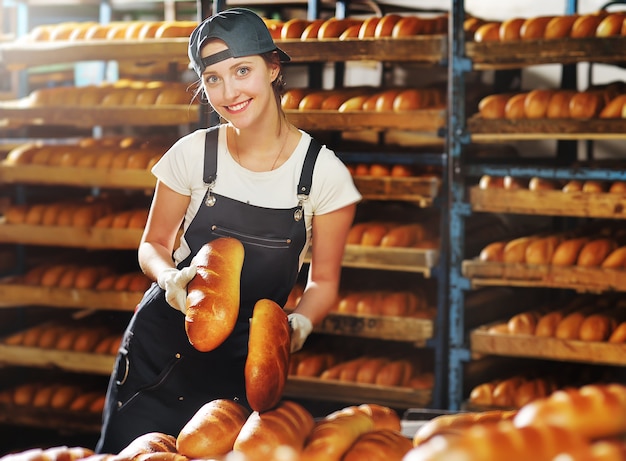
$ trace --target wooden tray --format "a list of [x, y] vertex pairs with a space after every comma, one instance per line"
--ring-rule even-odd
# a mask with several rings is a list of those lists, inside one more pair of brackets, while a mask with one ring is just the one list
[[482, 212], [525, 214], [533, 214], [620, 219], [626, 218], [626, 194], [598, 193], [588, 193], [578, 192], [566, 193], [559, 190], [545, 190], [533, 191], [526, 189], [508, 190], [500, 188], [496, 189], [481, 189], [477, 186], [470, 188], [469, 195], [472, 210]]
[[467, 120], [467, 128], [473, 141], [504, 141], [538, 139], [556, 139], [567, 140], [594, 139], [598, 140], [607, 139], [626, 139], [626, 119], [519, 119], [515, 120], [501, 119], [485, 119], [476, 114]]
[[0, 242], [8, 243], [38, 245], [98, 249], [138, 249], [143, 229], [122, 229], [88, 228], [57, 226], [40, 226], [20, 224], [7, 224], [0, 220]]
[[486, 262], [475, 260], [467, 260], [462, 262], [462, 273], [464, 277], [469, 278], [473, 287], [490, 286], [546, 287], [571, 289], [582, 292], [626, 291], [626, 270], [616, 270], [591, 267], [538, 265], [510, 264], [495, 262]]
[[626, 46], [626, 36], [614, 37], [569, 38], [546, 40], [523, 40], [504, 42], [485, 42], [479, 43], [471, 41], [466, 43], [466, 54], [473, 62], [474, 69], [478, 70], [491, 69], [516, 68], [542, 64], [568, 64], [591, 61], [598, 62], [623, 63]]
[[[9, 69], [16, 70], [34, 66], [91, 60], [95, 57], [100, 60], [122, 60], [140, 62], [162, 61], [167, 59], [188, 64], [187, 50], [188, 38], [170, 38], [154, 40], [106, 40], [42, 42], [22, 42], [4, 43], [0, 48], [0, 62], [6, 65]], [[349, 60], [400, 61], [422, 62], [433, 64], [441, 63], [447, 55], [447, 38], [442, 35], [432, 35], [401, 38], [350, 40], [329, 39], [325, 40], [277, 40], [277, 44], [292, 57], [292, 62], [298, 63], [315, 62], [341, 62]]]
[[46, 349], [34, 347], [12, 346], [0, 344], [0, 363], [12, 365], [43, 368], [56, 368], [71, 372], [90, 373], [107, 376], [111, 374], [115, 360], [115, 355], [110, 355], [51, 349]]
[[143, 292], [107, 291], [100, 291], [83, 289], [34, 286], [11, 283], [0, 283], [0, 307], [7, 307], [37, 305], [43, 306], [74, 309], [79, 308], [127, 311], [133, 312], [143, 296]]
[[357, 188], [365, 199], [388, 200], [398, 200], [414, 202], [424, 207], [431, 206], [439, 192], [441, 180], [438, 178], [426, 177], [422, 178], [418, 177], [399, 178], [387, 177], [359, 176], [355, 176], [354, 181]]
[[431, 270], [437, 265], [439, 257], [439, 251], [430, 249], [426, 250], [409, 248], [394, 248], [366, 247], [358, 245], [346, 245], [343, 261], [343, 266], [352, 267], [392, 270], [421, 273], [426, 277], [430, 276]]
[[614, 344], [606, 342], [596, 342], [573, 340], [565, 340], [557, 338], [539, 337], [532, 335], [520, 335], [496, 334], [487, 332], [487, 327], [481, 327], [471, 332], [470, 337], [471, 351], [475, 354], [485, 354], [534, 358], [592, 363], [621, 366], [626, 366], [626, 344]]
[[199, 108], [195, 105], [179, 105], [100, 107], [25, 107], [22, 101], [0, 101], [0, 127], [10, 126], [14, 128], [19, 126], [46, 125], [74, 126], [78, 127], [91, 128], [95, 126], [172, 126], [196, 123], [199, 121]]
[[[57, 430], [61, 427], [64, 431], [99, 434], [101, 427], [102, 415], [100, 412], [94, 413], [72, 411], [64, 409], [56, 409], [48, 407], [40, 407], [22, 406], [4, 403], [0, 403], [0, 423], [4, 423], [11, 426], [20, 425], [30, 427], [34, 427]], [[106, 389], [103, 389], [103, 395]]]
[[81, 167], [61, 167], [37, 165], [9, 165], [5, 163], [0, 163], [0, 183], [14, 184], [29, 183], [55, 185], [67, 185], [89, 187], [96, 187], [138, 189], [153, 189], [156, 183], [156, 179], [148, 170], [130, 169], [105, 169]]
[[419, 346], [423, 346], [427, 340], [433, 336], [433, 321], [429, 319], [422, 319], [407, 317], [375, 316], [371, 315], [350, 315], [334, 313], [329, 313], [324, 319], [321, 325], [317, 326], [315, 331], [326, 334], [344, 335], [391, 340], [412, 342]]
[[325, 380], [317, 378], [306, 378], [290, 376], [285, 386], [284, 395], [288, 397], [319, 399], [322, 395], [324, 400], [343, 402], [350, 404], [376, 403], [394, 408], [424, 407], [429, 405], [432, 397], [432, 390], [416, 390], [408, 388], [371, 385], [342, 382], [335, 380]]
[[291, 123], [302, 129], [314, 131], [323, 130], [358, 131], [372, 129], [385, 129], [408, 130], [419, 132], [436, 132], [446, 124], [446, 111], [442, 109], [425, 109], [405, 112], [382, 112], [366, 111], [342, 112], [327, 110], [314, 110], [308, 111], [288, 110], [284, 111]]

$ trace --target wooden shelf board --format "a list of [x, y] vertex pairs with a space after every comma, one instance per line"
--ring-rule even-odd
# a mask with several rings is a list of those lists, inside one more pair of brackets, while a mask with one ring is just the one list
[[566, 193], [559, 190], [544, 190], [532, 191], [527, 189], [507, 190], [501, 188], [495, 189], [481, 189], [477, 186], [470, 188], [470, 203], [474, 211], [483, 212], [525, 214], [541, 214], [546, 215], [622, 219], [626, 218], [626, 194], [608, 193], [588, 193], [578, 192]]
[[411, 342], [417, 345], [422, 345], [433, 336], [433, 321], [429, 319], [422, 319], [407, 317], [375, 316], [371, 315], [353, 315], [341, 314], [330, 312], [315, 330], [320, 333], [363, 337], [379, 339]]
[[472, 287], [493, 286], [542, 287], [571, 289], [584, 292], [626, 291], [626, 270], [616, 270], [593, 267], [513, 264], [494, 262], [486, 262], [475, 260], [467, 260], [462, 262], [462, 274], [471, 281]]
[[430, 276], [431, 269], [437, 265], [439, 256], [439, 251], [430, 249], [426, 250], [407, 248], [396, 248], [366, 247], [358, 245], [346, 245], [343, 261], [343, 265], [347, 267], [355, 267], [381, 269], [414, 272], [421, 273], [425, 276]]
[[377, 403], [393, 407], [425, 407], [429, 405], [432, 397], [432, 390], [416, 390], [408, 388], [394, 387], [349, 383], [332, 380], [324, 380], [316, 378], [303, 378], [290, 376], [285, 387], [284, 395], [288, 397], [310, 398], [328, 400], [353, 404], [360, 404], [364, 402]]
[[18, 346], [11, 346], [0, 344], [0, 363], [8, 365], [13, 365], [44, 368], [55, 368], [73, 372], [79, 372], [90, 373], [107, 376], [111, 374], [115, 360], [115, 356], [111, 355], [88, 353], [84, 353], [73, 351], [69, 351]]
[[607, 365], [626, 366], [626, 344], [614, 344], [606, 342], [595, 342], [563, 339], [547, 337], [539, 337], [532, 335], [513, 335], [488, 333], [485, 328], [479, 328], [470, 333], [470, 341], [472, 353], [533, 358], [603, 364]]
[[0, 283], [0, 307], [39, 305], [43, 306], [74, 309], [79, 308], [127, 311], [132, 312], [141, 300], [144, 292], [104, 291], [83, 289], [48, 287], [24, 285], [13, 283]]
[[56, 226], [41, 226], [21, 224], [4, 224], [0, 221], [0, 242], [20, 244], [101, 249], [134, 249], [138, 247], [143, 229], [121, 229], [87, 228]]
[[523, 40], [503, 42], [485, 42], [479, 43], [471, 41], [466, 43], [466, 54], [473, 62], [474, 69], [478, 70], [516, 68], [542, 64], [569, 64], [592, 61], [598, 62], [623, 63], [626, 46], [626, 36], [613, 37], [569, 38], [545, 40]]
[[387, 177], [359, 176], [353, 177], [356, 187], [365, 199], [409, 201], [417, 204], [423, 207], [431, 206], [439, 192], [441, 180], [438, 178], [431, 178], [409, 177], [405, 178]]
[[36, 407], [7, 404], [0, 404], [0, 422], [12, 425], [19, 425], [57, 430], [62, 427], [64, 431], [72, 431], [96, 434], [100, 432], [102, 416], [101, 412], [93, 413], [78, 412], [61, 409], [56, 409], [48, 407]]
[[517, 119], [513, 120], [505, 119], [485, 119], [475, 114], [467, 120], [467, 128], [473, 141], [488, 141], [537, 140], [545, 139], [550, 140], [577, 140], [592, 139], [597, 140], [626, 139], [626, 119]]

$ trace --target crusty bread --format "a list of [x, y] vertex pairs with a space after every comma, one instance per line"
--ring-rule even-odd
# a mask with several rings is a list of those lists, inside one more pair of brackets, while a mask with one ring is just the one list
[[223, 237], [214, 240], [204, 245], [194, 257], [191, 264], [197, 266], [197, 274], [188, 285], [187, 308], [185, 319], [185, 327], [190, 343], [198, 350], [204, 352], [211, 351], [220, 345], [233, 331], [239, 311], [241, 270], [243, 266], [244, 250], [242, 243], [234, 238]]
[[268, 299], [261, 299], [255, 304], [250, 324], [248, 355], [245, 364], [244, 371], [246, 394], [249, 405], [254, 411], [263, 412], [275, 407], [281, 399], [286, 382], [288, 373], [290, 352], [290, 329], [286, 313], [277, 303]]

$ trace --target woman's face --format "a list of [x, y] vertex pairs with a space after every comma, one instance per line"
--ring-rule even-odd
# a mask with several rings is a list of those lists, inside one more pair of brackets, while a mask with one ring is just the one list
[[[209, 102], [222, 118], [226, 119], [239, 129], [244, 128], [266, 118], [270, 110], [277, 110], [271, 83], [277, 77], [279, 69], [275, 66], [269, 66], [261, 56], [255, 55], [238, 58], [230, 58], [211, 65], [206, 68], [202, 76], [202, 85]], [[202, 58], [227, 49], [226, 44], [220, 40], [211, 40], [201, 51]]]

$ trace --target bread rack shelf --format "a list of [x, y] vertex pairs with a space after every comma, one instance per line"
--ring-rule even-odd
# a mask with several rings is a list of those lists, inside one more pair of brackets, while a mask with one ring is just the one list
[[13, 425], [17, 424], [31, 427], [48, 428], [57, 429], [61, 427], [68, 431], [74, 431], [86, 433], [99, 433], [101, 426], [101, 412], [94, 413], [80, 412], [61, 409], [54, 409], [47, 407], [36, 407], [8, 404], [0, 404], [0, 422]]
[[594, 60], [603, 62], [624, 63], [624, 56], [622, 51], [626, 45], [626, 37], [620, 36], [619, 37], [585, 38], [570, 38], [547, 40], [530, 40], [502, 42], [467, 42], [466, 47], [467, 56], [472, 59], [474, 68], [478, 70], [516, 68], [532, 63], [533, 65], [546, 64], [570, 64], [589, 61], [590, 57]]
[[532, 335], [517, 335], [490, 333], [486, 328], [482, 327], [471, 332], [470, 337], [471, 348], [473, 354], [484, 354], [510, 356], [580, 362], [601, 364], [622, 366], [626, 365], [626, 344], [614, 344], [606, 342], [596, 342], [543, 337], [539, 337]]
[[0, 285], [0, 307], [39, 305], [51, 307], [75, 309], [79, 308], [112, 310], [117, 311], [132, 311], [142, 298], [144, 293], [120, 291], [99, 291], [84, 289], [35, 286], [3, 281]]
[[533, 265], [465, 260], [462, 266], [463, 275], [469, 279], [472, 287], [497, 286], [541, 287], [571, 289], [583, 292], [626, 291], [626, 271], [593, 267], [538, 265]]
[[592, 193], [576, 192], [566, 193], [559, 190], [541, 190], [535, 191], [524, 189], [513, 190], [497, 189], [481, 189], [475, 186], [470, 189], [469, 196], [470, 203], [474, 211], [500, 213], [533, 214], [542, 214], [560, 216], [590, 217], [614, 219], [624, 219], [626, 210], [626, 195], [614, 193]]

